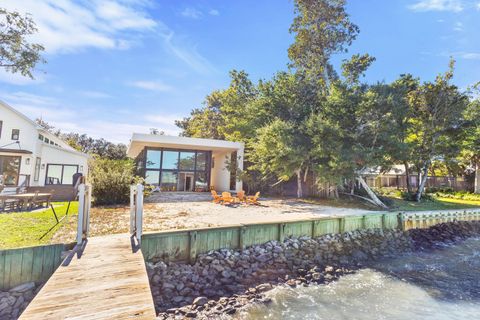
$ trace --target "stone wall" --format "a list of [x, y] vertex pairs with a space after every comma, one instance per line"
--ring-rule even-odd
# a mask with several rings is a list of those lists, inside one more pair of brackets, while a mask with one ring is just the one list
[[17, 319], [41, 288], [41, 285], [37, 285], [33, 282], [28, 282], [17, 286], [13, 288], [8, 291], [0, 291], [0, 319], [5, 320], [13, 320]]
[[368, 260], [370, 262], [380, 257], [386, 257], [432, 247], [439, 242], [449, 242], [480, 234], [480, 221], [444, 223], [427, 229], [416, 229], [407, 231], [374, 229], [354, 231], [341, 234], [327, 235], [316, 238], [304, 237], [287, 239], [282, 243], [273, 240], [265, 244], [252, 246], [243, 251], [224, 249], [199, 255], [195, 264], [156, 262], [147, 264], [153, 297], [160, 319], [175, 318], [216, 318], [234, 314], [243, 306], [250, 303], [268, 303], [269, 299], [261, 293], [270, 289], [275, 285], [304, 286], [327, 283], [335, 280], [342, 275], [354, 272]]

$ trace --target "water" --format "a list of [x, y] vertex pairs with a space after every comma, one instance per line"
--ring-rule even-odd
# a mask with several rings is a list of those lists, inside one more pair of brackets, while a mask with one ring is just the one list
[[237, 319], [325, 319], [334, 320], [338, 319], [361, 320], [365, 319], [414, 320], [480, 319], [480, 238], [470, 239], [462, 243], [427, 252], [405, 255], [377, 262], [354, 274], [343, 276], [337, 281], [327, 285], [292, 288], [276, 288], [268, 293], [273, 302], [267, 306], [253, 306], [237, 316]]

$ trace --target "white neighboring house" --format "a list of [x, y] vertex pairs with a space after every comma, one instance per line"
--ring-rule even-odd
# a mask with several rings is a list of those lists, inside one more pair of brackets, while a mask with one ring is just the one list
[[162, 191], [204, 192], [214, 189], [218, 191], [242, 191], [242, 181], [236, 178], [237, 170], [230, 171], [227, 164], [243, 171], [244, 144], [240, 142], [161, 135], [133, 133], [126, 155], [135, 160], [139, 174], [144, 177], [147, 183], [158, 187]]
[[79, 173], [86, 175], [88, 168], [88, 155], [75, 150], [58, 137], [50, 133], [41, 127], [35, 122], [4, 102], [0, 101], [0, 173], [3, 177], [3, 182], [5, 186], [5, 190], [18, 187], [33, 188], [40, 191], [43, 189], [61, 194], [63, 189], [71, 189], [74, 174]]

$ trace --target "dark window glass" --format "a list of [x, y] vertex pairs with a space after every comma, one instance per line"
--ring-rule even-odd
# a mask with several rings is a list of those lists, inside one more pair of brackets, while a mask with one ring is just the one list
[[177, 172], [165, 171], [163, 171], [161, 177], [161, 190], [164, 191], [176, 191], [177, 185]]
[[44, 140], [45, 143], [49, 143], [50, 140], [49, 139], [45, 137]]
[[19, 140], [19, 138], [20, 130], [18, 129], [12, 129], [12, 134], [11, 139], [14, 140]]
[[73, 184], [73, 175], [78, 172], [78, 166], [74, 165], [49, 164], [48, 164], [47, 167], [46, 179], [45, 184], [48, 185], [69, 185]]
[[21, 157], [7, 156], [0, 156], [0, 174], [3, 178], [3, 184], [9, 186], [14, 186], [18, 185], [19, 174], [20, 168]]
[[160, 177], [160, 171], [154, 170], [146, 170], [145, 175], [145, 181], [147, 184], [156, 185], [156, 187], [159, 183]]
[[165, 151], [163, 152], [162, 169], [178, 169], [178, 158], [179, 152], [173, 151]]
[[205, 152], [199, 152], [197, 153], [197, 157], [196, 170], [198, 170], [202, 171], [206, 170], [206, 164], [207, 160], [206, 157], [207, 157]]
[[2, 134], [3, 121], [0, 121], [0, 139]]
[[146, 168], [151, 168], [160, 169], [161, 151], [155, 150], [147, 150], [147, 157], [146, 164]]
[[41, 158], [39, 157], [36, 158], [35, 166], [34, 177], [34, 181], [39, 181], [40, 168], [41, 164]]
[[180, 170], [194, 170], [195, 168], [195, 153], [193, 152], [180, 152]]

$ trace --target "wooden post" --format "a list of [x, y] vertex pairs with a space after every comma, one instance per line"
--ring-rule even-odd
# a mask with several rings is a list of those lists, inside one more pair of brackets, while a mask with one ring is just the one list
[[88, 237], [89, 229], [89, 218], [91, 198], [91, 189], [89, 185], [81, 184], [79, 186], [79, 202], [78, 213], [77, 236], [77, 244], [81, 244], [84, 238]]
[[279, 242], [283, 242], [285, 238], [285, 228], [286, 224], [284, 223], [280, 223], [279, 225], [278, 223], [279, 231]]
[[245, 242], [245, 234], [247, 229], [246, 226], [241, 226], [239, 230], [239, 249], [241, 250], [245, 250], [246, 247]]
[[339, 233], [344, 233], [345, 231], [345, 217], [341, 217], [340, 219], [339, 217]]
[[136, 235], [138, 242], [139, 245], [141, 245], [141, 239], [143, 227], [143, 194], [144, 186], [140, 184], [137, 185], [136, 196], [136, 208], [135, 219], [136, 217], [135, 225]]
[[385, 230], [386, 228], [386, 222], [387, 214], [382, 214], [382, 219], [381, 217], [382, 225], [382, 229]]
[[405, 224], [405, 217], [404, 213], [400, 212], [397, 217], [398, 223], [398, 228], [403, 231], [407, 230], [406, 229]]
[[196, 260], [197, 252], [197, 231], [190, 231], [189, 234], [189, 262], [192, 264], [194, 264]]

